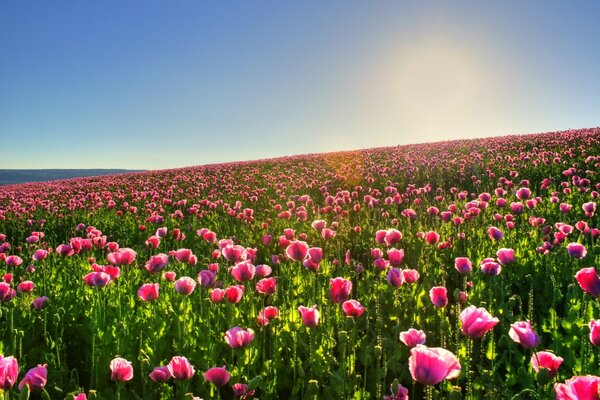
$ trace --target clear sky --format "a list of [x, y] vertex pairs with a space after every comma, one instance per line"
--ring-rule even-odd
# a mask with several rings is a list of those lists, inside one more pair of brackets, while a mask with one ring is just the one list
[[209, 1], [26, 1], [8, 0], [0, 2], [0, 168], [134, 168], [155, 169], [307, 153], [474, 137], [600, 126], [600, 1], [447, 1]]

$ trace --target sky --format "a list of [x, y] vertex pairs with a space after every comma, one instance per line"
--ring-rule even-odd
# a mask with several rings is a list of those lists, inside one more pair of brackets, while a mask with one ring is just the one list
[[553, 131], [600, 126], [600, 2], [560, 1], [413, 1], [216, 1], [62, 1], [42, 2], [9, 0], [0, 2], [0, 168], [110, 168], [159, 169], [329, 151], [357, 149], [453, 139]]

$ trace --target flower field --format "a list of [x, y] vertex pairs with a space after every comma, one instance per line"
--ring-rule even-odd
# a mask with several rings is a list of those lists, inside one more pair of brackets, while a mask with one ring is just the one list
[[312, 399], [600, 399], [600, 226], [597, 207], [600, 189], [600, 128], [560, 132], [382, 148], [30, 184], [0, 187], [0, 397], [19, 399], [250, 399], [303, 398]]

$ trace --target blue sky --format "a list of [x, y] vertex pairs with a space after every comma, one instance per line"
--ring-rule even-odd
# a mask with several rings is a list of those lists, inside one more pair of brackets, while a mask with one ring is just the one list
[[151, 1], [121, 1], [4, 1], [0, 3], [0, 168], [134, 168], [155, 169], [298, 154], [451, 139], [600, 126], [600, 2], [481, 2], [313, 1], [291, 2], [261, 1]]

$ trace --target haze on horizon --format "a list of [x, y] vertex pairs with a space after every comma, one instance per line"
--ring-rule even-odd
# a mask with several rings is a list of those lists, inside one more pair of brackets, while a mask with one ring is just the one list
[[311, 153], [456, 139], [563, 130], [600, 126], [600, 31], [598, 2], [486, 2], [458, 1], [447, 4], [428, 2], [266, 2], [143, 2], [1, 2], [0, 7], [0, 47], [4, 50], [0, 66], [0, 168], [106, 168], [157, 169]]

